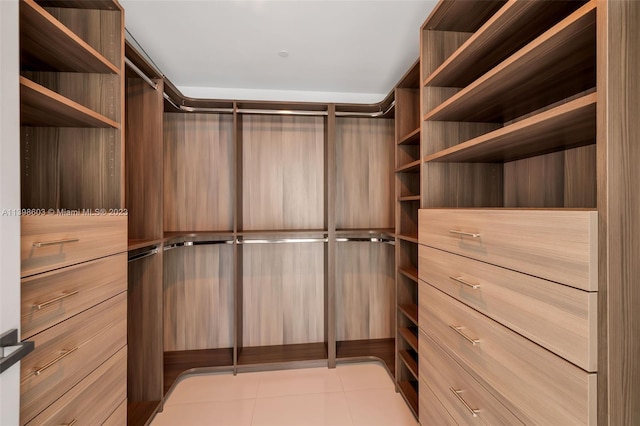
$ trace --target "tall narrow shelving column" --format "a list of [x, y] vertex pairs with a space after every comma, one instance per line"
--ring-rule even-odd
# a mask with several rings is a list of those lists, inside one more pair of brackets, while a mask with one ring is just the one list
[[420, 150], [420, 116], [419, 65], [417, 61], [407, 72], [395, 89], [395, 165], [396, 255], [396, 340], [396, 381], [398, 389], [416, 416], [418, 416], [418, 342], [417, 332], [418, 318], [418, 274], [417, 270], [418, 262], [417, 244], [418, 212], [420, 205], [420, 171], [421, 167]]

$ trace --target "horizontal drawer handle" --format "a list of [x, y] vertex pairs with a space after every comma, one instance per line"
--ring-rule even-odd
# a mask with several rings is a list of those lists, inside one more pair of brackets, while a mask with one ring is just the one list
[[49, 368], [69, 355], [78, 349], [78, 347], [69, 350], [63, 351], [61, 355], [56, 358], [45, 365], [35, 370], [34, 373], [37, 377], [39, 375], [47, 369]]
[[460, 394], [462, 393], [462, 390], [457, 390], [450, 386], [450, 390], [456, 397], [465, 407], [470, 413], [473, 417], [478, 417], [480, 410], [471, 408], [471, 407], [464, 399]]
[[52, 299], [39, 304], [34, 304], [33, 306], [37, 309], [39, 310], [49, 305], [64, 299], [70, 297], [79, 293], [78, 289], [77, 291], [68, 292], [64, 292], [59, 296]]
[[479, 233], [475, 233], [467, 232], [456, 230], [449, 230], [449, 233], [462, 236], [468, 236], [474, 238], [480, 238], [481, 235]]
[[477, 289], [480, 288], [480, 285], [476, 283], [471, 283], [467, 281], [461, 276], [456, 277], [452, 276], [449, 276], [449, 278], [457, 282], [469, 287], [473, 289]]
[[78, 418], [74, 419], [69, 423], [61, 425], [62, 426], [74, 426], [77, 422], [78, 420], [76, 419]]
[[33, 243], [33, 247], [38, 248], [55, 245], [61, 245], [67, 243], [72, 243], [79, 242], [79, 238], [68, 238], [70, 239], [56, 240], [54, 241], [36, 242]]
[[463, 327], [450, 325], [449, 327], [473, 345], [475, 346], [475, 345], [480, 343], [480, 339], [474, 339], [468, 336], [462, 332], [462, 328]]

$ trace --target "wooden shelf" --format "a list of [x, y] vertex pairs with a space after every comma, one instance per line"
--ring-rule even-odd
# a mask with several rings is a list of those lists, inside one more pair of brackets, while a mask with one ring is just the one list
[[415, 379], [417, 382], [419, 375], [418, 362], [416, 353], [412, 351], [410, 352], [406, 350], [400, 350], [398, 353], [399, 357]]
[[160, 407], [161, 401], [143, 401], [141, 402], [129, 402], [127, 405], [127, 426], [145, 426], [150, 419], [158, 409]]
[[410, 196], [403, 196], [397, 199], [401, 202], [416, 201], [420, 201], [420, 195], [412, 195]]
[[397, 330], [402, 337], [411, 347], [414, 351], [418, 352], [418, 339], [415, 333], [411, 331], [411, 329], [404, 327], [402, 327]]
[[418, 244], [418, 236], [416, 235], [412, 235], [396, 234], [396, 238], [409, 242]]
[[360, 358], [373, 357], [381, 359], [395, 378], [395, 339], [391, 338], [389, 339], [376, 339], [362, 340], [338, 341], [336, 348], [336, 358], [339, 360], [346, 360], [356, 358]]
[[417, 304], [399, 304], [398, 309], [413, 323], [417, 326], [418, 326], [418, 308]]
[[420, 160], [417, 160], [399, 167], [394, 171], [397, 173], [419, 173], [420, 171]]
[[88, 9], [111, 10], [118, 10], [122, 9], [118, 5], [117, 1], [113, 0], [40, 0], [37, 2], [44, 6], [53, 7], [69, 8]]
[[128, 251], [130, 251], [162, 244], [163, 239], [128, 239]]
[[21, 76], [20, 81], [21, 123], [23, 125], [38, 127], [71, 127], [120, 128], [119, 124], [112, 120], [59, 94]]
[[20, 30], [21, 68], [43, 71], [62, 71], [96, 73], [119, 73], [119, 69], [96, 50], [57, 20], [44, 9], [32, 0], [25, 0], [20, 2]]
[[435, 161], [444, 162], [506, 162], [556, 151], [595, 143], [596, 133], [596, 110], [597, 94], [593, 93], [478, 137], [426, 157], [425, 162]]
[[426, 86], [457, 87], [465, 87], [521, 47], [541, 34], [542, 30], [557, 23], [559, 19], [575, 10], [582, 3], [574, 1], [561, 1], [545, 2], [527, 1], [519, 2], [508, 2], [499, 10], [422, 83]]
[[212, 349], [198, 350], [178, 351], [164, 352], [164, 394], [166, 394], [180, 374], [188, 370], [195, 368], [222, 367], [233, 367], [233, 348], [223, 348], [221, 349]]
[[591, 88], [595, 86], [595, 11], [596, 3], [591, 1], [477, 80], [426, 114], [423, 120], [487, 122], [506, 122]]
[[504, 4], [507, 0], [469, 0], [465, 1], [443, 1], [438, 3], [425, 22], [423, 29], [445, 31], [470, 32], [474, 32]]
[[397, 143], [399, 145], [420, 145], [420, 128], [418, 128], [401, 138]]
[[398, 272], [417, 283], [418, 281], [418, 272], [417, 268], [411, 267], [405, 267], [401, 268], [398, 268]]
[[403, 381], [399, 381], [398, 385], [400, 392], [411, 409], [416, 417], [418, 417], [418, 399], [417, 382]]
[[242, 366], [260, 364], [293, 362], [319, 360], [328, 359], [325, 343], [320, 343], [296, 344], [253, 347], [246, 347], [239, 349], [238, 364]]

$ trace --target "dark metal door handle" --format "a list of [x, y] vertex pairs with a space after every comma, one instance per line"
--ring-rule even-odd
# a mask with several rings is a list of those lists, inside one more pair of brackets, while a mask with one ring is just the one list
[[18, 349], [15, 350], [7, 356], [2, 356], [0, 359], [0, 373], [5, 371], [28, 354], [34, 350], [34, 341], [29, 341], [19, 342], [17, 329], [13, 329], [0, 335], [0, 348], [19, 346]]

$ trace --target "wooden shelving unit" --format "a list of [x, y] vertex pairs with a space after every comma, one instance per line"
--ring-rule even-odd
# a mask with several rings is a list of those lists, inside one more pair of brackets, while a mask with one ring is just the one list
[[403, 315], [407, 318], [416, 326], [418, 326], [418, 308], [417, 304], [401, 304], [397, 306], [399, 307], [398, 308]]
[[398, 352], [398, 354], [401, 360], [409, 370], [416, 382], [418, 379], [418, 364], [417, 353], [413, 351], [407, 350], [402, 350]]

